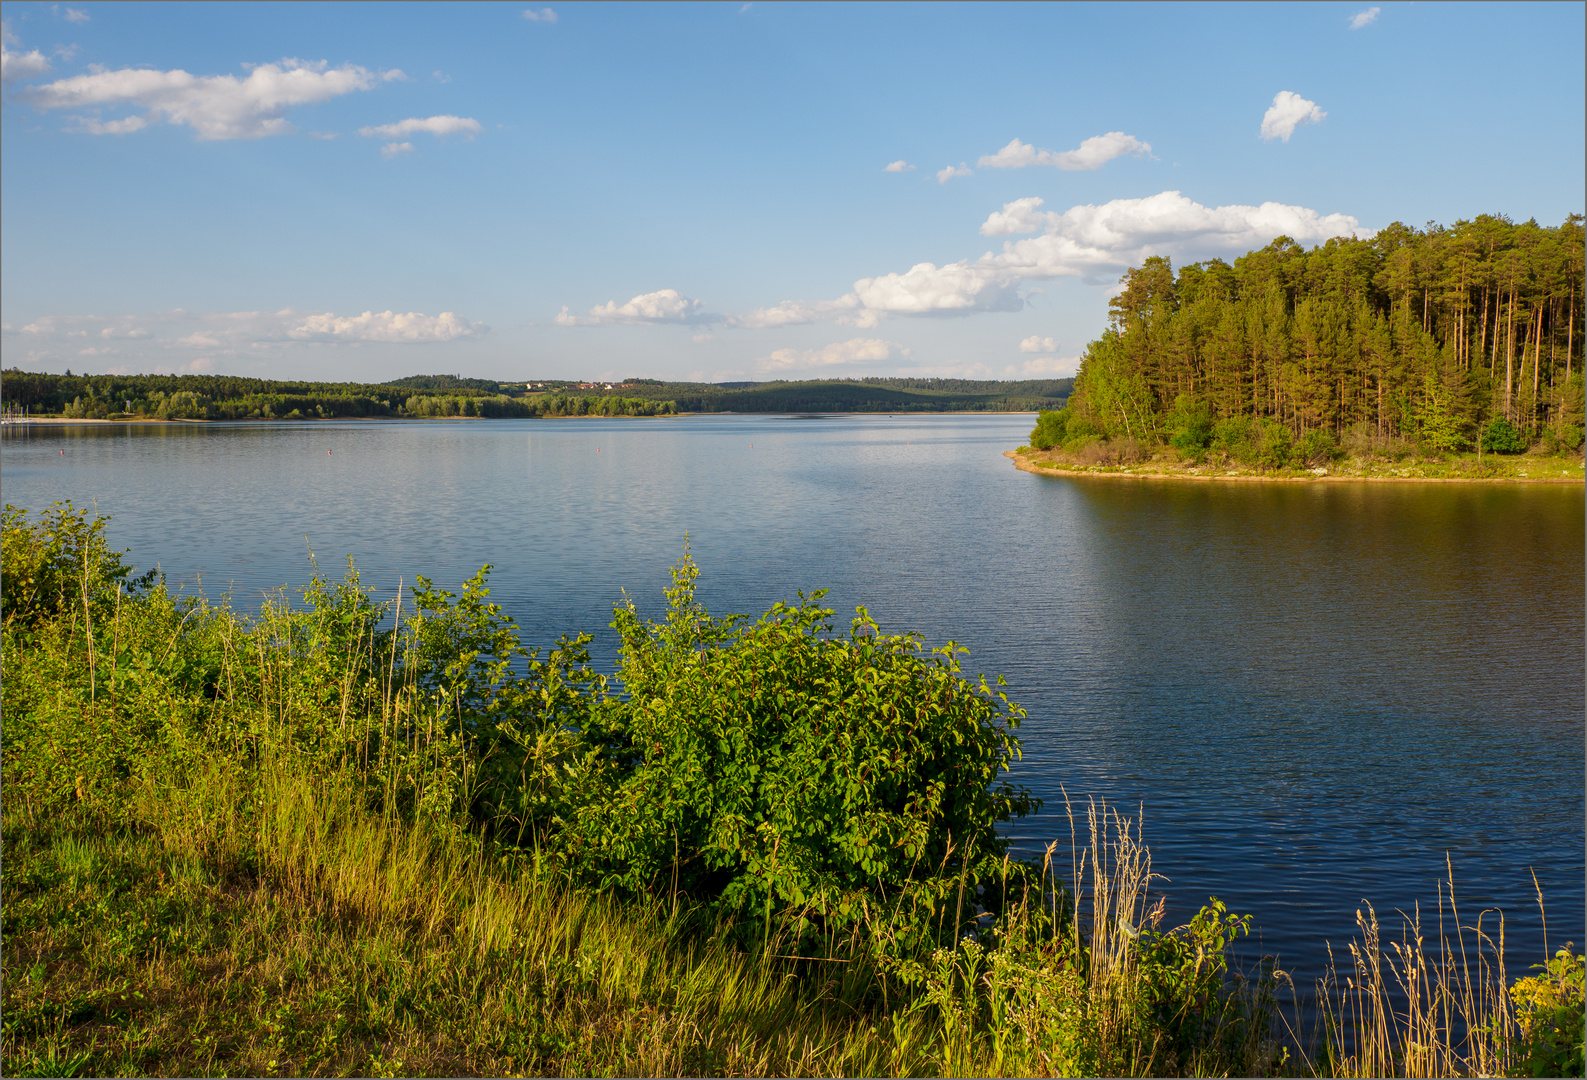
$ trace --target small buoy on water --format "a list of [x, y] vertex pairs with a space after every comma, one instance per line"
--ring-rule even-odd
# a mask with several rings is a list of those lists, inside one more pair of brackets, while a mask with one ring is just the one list
[[63, 449], [59, 451], [61, 455], [64, 455], [64, 449]]

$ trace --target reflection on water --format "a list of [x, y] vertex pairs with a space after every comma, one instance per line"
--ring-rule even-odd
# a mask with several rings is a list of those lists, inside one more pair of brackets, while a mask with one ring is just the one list
[[1048, 800], [1048, 811], [1014, 827], [1028, 850], [1066, 833], [1061, 791], [1144, 807], [1146, 832], [1174, 914], [1185, 918], [1210, 893], [1255, 916], [1265, 942], [1302, 981], [1322, 963], [1322, 940], [1345, 941], [1363, 898], [1384, 912], [1434, 900], [1447, 852], [1465, 905], [1504, 907], [1521, 966], [1541, 957], [1530, 868], [1544, 885], [1554, 937], [1583, 939], [1583, 489], [1579, 486], [1201, 484], [1037, 477], [1015, 471], [999, 452], [1024, 440], [1031, 417], [852, 417], [42, 428], [4, 435], [4, 501], [32, 508], [66, 497], [115, 515], [110, 536], [142, 566], [160, 562], [173, 580], [247, 601], [263, 588], [306, 579], [308, 544], [328, 567], [350, 552], [368, 582], [388, 592], [418, 572], [452, 586], [490, 561], [494, 593], [539, 645], [570, 629], [598, 630], [602, 663], [613, 661], [610, 609], [625, 590], [652, 613], [686, 531], [703, 570], [701, 596], [713, 610], [757, 612], [801, 589], [824, 587], [842, 625], [860, 602], [887, 628], [966, 644], [969, 669], [1007, 675], [1011, 697], [1030, 708], [1019, 778]]

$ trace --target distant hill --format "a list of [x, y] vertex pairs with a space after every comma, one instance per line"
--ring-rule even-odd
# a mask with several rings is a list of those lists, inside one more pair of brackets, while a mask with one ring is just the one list
[[26, 408], [35, 414], [88, 418], [295, 419], [453, 415], [518, 418], [572, 415], [647, 415], [676, 412], [878, 412], [1031, 411], [1060, 408], [1068, 397], [1073, 380], [994, 381], [893, 378], [719, 383], [690, 383], [635, 378], [621, 383], [532, 380], [507, 382], [450, 375], [417, 375], [380, 384], [271, 380], [215, 375], [57, 375], [10, 369], [0, 377], [0, 397], [8, 408]]
[[626, 396], [674, 401], [681, 412], [877, 412], [1032, 411], [1061, 408], [1074, 384], [1072, 379], [1007, 381], [879, 377], [837, 380], [706, 383], [665, 382], [623, 386], [612, 391]]

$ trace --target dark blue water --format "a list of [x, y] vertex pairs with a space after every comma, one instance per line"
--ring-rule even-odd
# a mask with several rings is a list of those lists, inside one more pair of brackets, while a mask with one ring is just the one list
[[1584, 494], [1581, 486], [1207, 484], [1039, 477], [1017, 472], [1000, 452], [1024, 441], [1030, 416], [599, 420], [8, 429], [0, 449], [4, 501], [35, 509], [65, 497], [115, 515], [109, 533], [140, 567], [160, 563], [171, 579], [250, 607], [262, 589], [306, 580], [308, 544], [332, 571], [347, 553], [386, 594], [419, 572], [452, 586], [490, 561], [494, 593], [538, 645], [571, 630], [596, 630], [602, 663], [612, 663], [611, 608], [625, 590], [652, 612], [687, 531], [703, 571], [701, 597], [714, 612], [758, 612], [801, 589], [827, 588], [841, 624], [863, 602], [888, 631], [913, 630], [968, 646], [967, 669], [1007, 676], [1010, 696], [1030, 709], [1017, 778], [1048, 800], [1048, 810], [1012, 830], [1027, 851], [1068, 833], [1059, 790], [1144, 809], [1145, 835], [1176, 923], [1213, 893], [1254, 920], [1302, 987], [1351, 935], [1363, 899], [1383, 913], [1434, 903], [1449, 857], [1465, 915], [1500, 906], [1507, 916], [1512, 970], [1542, 959], [1533, 870], [1548, 902], [1551, 946], [1584, 939]]

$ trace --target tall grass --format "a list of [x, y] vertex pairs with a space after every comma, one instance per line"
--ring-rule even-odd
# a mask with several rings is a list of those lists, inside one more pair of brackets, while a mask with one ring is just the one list
[[[1319, 987], [1319, 1003], [1326, 1034], [1322, 1058], [1333, 1075], [1418, 1077], [1536, 1075], [1582, 1075], [1582, 958], [1565, 946], [1534, 975], [1511, 982], [1506, 967], [1505, 917], [1501, 911], [1482, 910], [1471, 923], [1462, 923], [1451, 866], [1446, 881], [1440, 885], [1434, 917], [1425, 928], [1420, 906], [1401, 918], [1397, 936], [1385, 930], [1372, 906], [1356, 913], [1358, 936], [1347, 945], [1349, 963], [1342, 975], [1334, 963]], [[1546, 911], [1538, 888], [1539, 912], [1546, 932]]]

